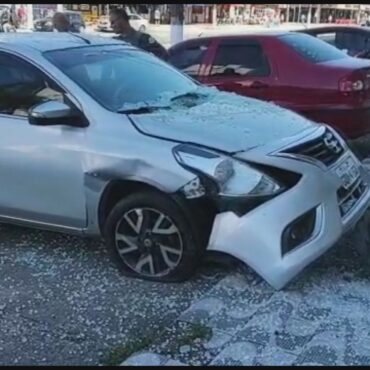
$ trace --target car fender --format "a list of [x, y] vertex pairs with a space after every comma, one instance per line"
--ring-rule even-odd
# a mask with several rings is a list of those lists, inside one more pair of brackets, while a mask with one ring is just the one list
[[[93, 161], [86, 160], [84, 172], [84, 183], [86, 199], [87, 225], [85, 233], [89, 235], [100, 235], [99, 220], [99, 207], [104, 194], [113, 182], [120, 181], [138, 182], [152, 187], [165, 194], [173, 194], [179, 191], [183, 187], [195, 179], [196, 175], [184, 169], [179, 171], [177, 166], [176, 172], [171, 165], [161, 167], [155, 166], [148, 161], [135, 159], [130, 160], [106, 157], [96, 158]], [[97, 165], [91, 165], [91, 162], [96, 162]]]

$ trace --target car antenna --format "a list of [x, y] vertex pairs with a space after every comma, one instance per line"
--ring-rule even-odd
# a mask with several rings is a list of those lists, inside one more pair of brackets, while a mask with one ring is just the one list
[[78, 38], [82, 40], [86, 43], [90, 45], [91, 43], [91, 41], [83, 37], [72, 32], [68, 32], [69, 34]]

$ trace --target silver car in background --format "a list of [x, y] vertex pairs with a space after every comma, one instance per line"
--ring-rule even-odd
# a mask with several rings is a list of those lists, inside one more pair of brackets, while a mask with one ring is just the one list
[[357, 225], [369, 207], [370, 193], [363, 167], [341, 137], [329, 127], [315, 124], [296, 114], [273, 105], [204, 87], [155, 57], [121, 42], [103, 38], [62, 34], [33, 33], [0, 36], [0, 218], [2, 222], [83, 235], [103, 237], [124, 274], [156, 281], [172, 282], [188, 279], [200, 263], [205, 251], [218, 251], [234, 256], [247, 264], [277, 289], [281, 289], [305, 267], [321, 255]]

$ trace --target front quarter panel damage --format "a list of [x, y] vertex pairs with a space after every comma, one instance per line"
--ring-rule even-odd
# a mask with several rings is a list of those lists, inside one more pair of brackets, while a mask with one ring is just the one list
[[144, 159], [127, 159], [107, 157], [97, 157], [92, 160], [91, 156], [85, 165], [84, 177], [87, 205], [88, 222], [86, 234], [91, 235], [100, 235], [99, 220], [99, 206], [104, 193], [112, 182], [121, 181], [127, 181], [144, 184], [168, 194], [176, 193], [188, 183], [194, 179], [194, 174], [182, 169], [173, 159], [173, 164], [168, 161], [157, 162], [154, 158], [151, 162]]

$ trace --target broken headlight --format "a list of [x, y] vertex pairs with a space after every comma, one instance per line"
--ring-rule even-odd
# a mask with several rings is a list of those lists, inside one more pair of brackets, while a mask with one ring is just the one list
[[281, 192], [282, 188], [280, 184], [269, 176], [257, 170], [245, 163], [208, 150], [201, 149], [188, 145], [180, 145], [174, 149], [174, 155], [179, 164], [186, 168], [194, 170], [211, 179], [217, 186], [219, 195], [229, 197], [269, 197]]

